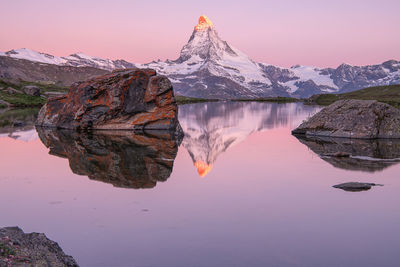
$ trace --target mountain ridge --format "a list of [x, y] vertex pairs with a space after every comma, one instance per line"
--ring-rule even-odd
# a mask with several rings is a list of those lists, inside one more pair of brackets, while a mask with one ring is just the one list
[[400, 61], [392, 60], [385, 61], [381, 64], [361, 66], [354, 66], [344, 63], [335, 68], [322, 68], [298, 65], [288, 68], [253, 61], [249, 56], [220, 38], [212, 21], [206, 16], [202, 14], [186, 45], [182, 48], [179, 56], [176, 60], [156, 61], [144, 64], [131, 63], [124, 60], [112, 60], [89, 56], [82, 53], [76, 53], [66, 57], [57, 57], [27, 49], [19, 49], [6, 52], [0, 52], [0, 56], [30, 60], [34, 62], [52, 64], [61, 66], [90, 67], [111, 71], [115, 69], [136, 67], [145, 68], [153, 68], [160, 74], [168, 76], [174, 86], [176, 93], [185, 96], [194, 97], [228, 99], [285, 96], [304, 98], [323, 93], [344, 93], [372, 86], [400, 84]]

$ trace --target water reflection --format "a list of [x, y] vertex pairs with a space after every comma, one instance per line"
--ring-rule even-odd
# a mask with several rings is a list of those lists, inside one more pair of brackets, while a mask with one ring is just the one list
[[188, 151], [199, 174], [202, 177], [206, 176], [211, 170], [218, 156], [229, 148], [243, 141], [253, 133], [277, 127], [297, 125], [303, 118], [316, 112], [319, 108], [296, 103], [281, 104], [273, 103], [246, 102], [210, 102], [179, 106], [179, 120], [185, 134], [182, 144]]
[[75, 174], [88, 176], [91, 179], [111, 184], [116, 187], [131, 188], [152, 188], [156, 186], [157, 182], [165, 182], [170, 176], [173, 168], [173, 164], [178, 151], [179, 141], [173, 136], [167, 133], [138, 134], [128, 131], [109, 131], [90, 133], [79, 133], [71, 131], [37, 128], [40, 139], [46, 147], [50, 149], [50, 154], [68, 159], [70, 168]]
[[37, 134], [34, 125], [39, 109], [37, 108], [28, 108], [26, 109], [0, 109], [0, 137], [7, 137], [11, 138], [25, 141], [29, 141], [33, 140], [37, 138]]
[[[348, 170], [371, 172], [380, 171], [388, 167], [396, 164], [400, 162], [400, 140], [366, 140], [341, 138], [315, 137], [297, 136], [298, 140], [305, 145], [324, 160], [335, 167]], [[339, 157], [331, 156], [339, 152], [348, 153], [350, 157]]]

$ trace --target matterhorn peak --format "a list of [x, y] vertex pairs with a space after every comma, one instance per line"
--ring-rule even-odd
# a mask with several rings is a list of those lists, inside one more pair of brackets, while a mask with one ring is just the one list
[[201, 15], [199, 19], [199, 21], [197, 25], [195, 26], [195, 30], [197, 31], [201, 31], [205, 30], [209, 28], [213, 28], [213, 24], [211, 20], [205, 15]]

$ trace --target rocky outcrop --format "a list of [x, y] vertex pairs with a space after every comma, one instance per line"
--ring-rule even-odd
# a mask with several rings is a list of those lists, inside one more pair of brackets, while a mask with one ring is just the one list
[[320, 158], [337, 168], [354, 171], [373, 172], [380, 171], [386, 168], [394, 165], [400, 163], [400, 139], [372, 139], [356, 139], [340, 138], [322, 137], [300, 136], [296, 136], [300, 142], [307, 146], [312, 151], [317, 154]]
[[381, 186], [383, 185], [372, 183], [353, 182], [346, 182], [348, 183], [344, 183], [332, 186], [335, 188], [341, 189], [345, 191], [353, 192], [357, 192], [370, 190], [372, 186]]
[[50, 149], [50, 154], [69, 159], [69, 165], [73, 173], [80, 175], [88, 176], [90, 179], [111, 184], [116, 187], [131, 188], [135, 189], [156, 187], [157, 182], [165, 182], [172, 173], [173, 165], [182, 136], [177, 137], [172, 133], [165, 132], [151, 135], [134, 133], [130, 131], [97, 131], [93, 133], [77, 133], [76, 131], [62, 130], [55, 130], [47, 128], [37, 128], [40, 138], [44, 145]]
[[366, 139], [389, 138], [400, 138], [400, 110], [397, 109], [387, 104], [378, 102], [373, 100], [340, 100], [325, 108], [292, 131], [293, 134], [300, 134], [310, 136], [322, 136], [347, 138]]
[[171, 83], [165, 76], [158, 76], [153, 69], [130, 69], [128, 70], [120, 70], [83, 82], [77, 83], [71, 86], [67, 95], [50, 99], [42, 108], [39, 113], [37, 122], [38, 126], [68, 129], [134, 130], [179, 130], [180, 128], [177, 118], [177, 107]]
[[57, 243], [48, 239], [43, 233], [33, 233], [25, 234], [19, 227], [7, 227], [3, 228], [0, 228], [0, 267], [11, 266], [19, 267], [28, 266], [41, 266], [64, 267], [77, 267], [78, 265], [72, 257], [65, 254]]
[[32, 85], [27, 85], [22, 88], [22, 91], [26, 94], [32, 96], [40, 96], [41, 94], [40, 88], [36, 86]]

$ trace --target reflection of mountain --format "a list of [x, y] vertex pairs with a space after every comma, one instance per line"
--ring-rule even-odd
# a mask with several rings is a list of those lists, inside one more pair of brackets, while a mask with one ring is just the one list
[[127, 131], [110, 132], [80, 133], [69, 131], [52, 130], [41, 128], [37, 128], [40, 138], [46, 147], [50, 148], [50, 154], [64, 158], [68, 158], [70, 167], [75, 174], [88, 176], [91, 179], [109, 183], [117, 187], [132, 188], [152, 188], [156, 186], [157, 182], [167, 180], [171, 174], [179, 143], [175, 138], [168, 134], [147, 135], [137, 134]]
[[300, 119], [305, 117], [305, 114], [309, 114], [314, 112], [317, 108], [297, 103], [283, 104], [252, 102], [210, 102], [179, 106], [179, 120], [185, 134], [182, 144], [188, 151], [200, 176], [205, 176], [211, 169], [218, 156], [234, 145], [244, 140], [252, 133], [275, 127], [282, 126], [293, 125], [298, 123]]
[[[319, 155], [323, 159], [335, 167], [343, 169], [359, 171], [372, 172], [379, 171], [400, 162], [400, 140], [386, 140], [382, 139], [378, 140], [367, 140], [342, 138], [314, 137], [297, 136], [298, 140], [305, 145], [315, 153]], [[350, 154], [350, 157], [339, 157], [329, 156], [338, 152], [344, 152]]]
[[7, 137], [24, 141], [31, 141], [37, 138], [37, 134], [34, 128], [34, 124], [39, 110], [38, 108], [31, 108], [27, 109], [0, 109], [0, 137]]

